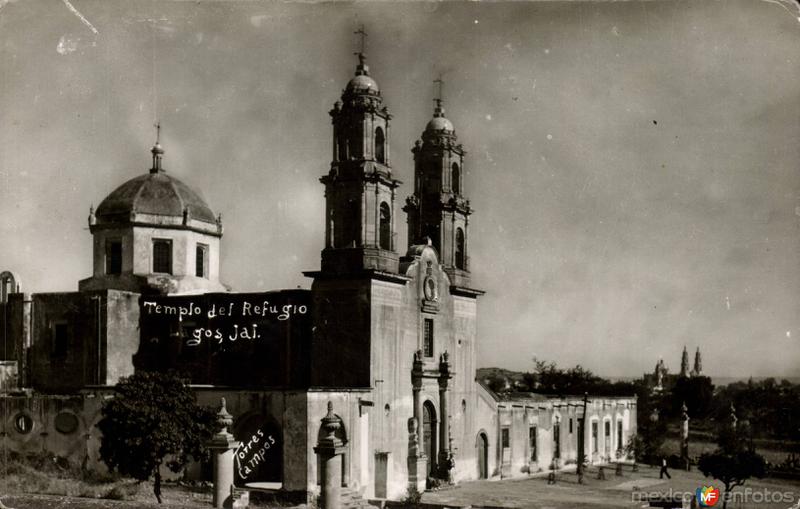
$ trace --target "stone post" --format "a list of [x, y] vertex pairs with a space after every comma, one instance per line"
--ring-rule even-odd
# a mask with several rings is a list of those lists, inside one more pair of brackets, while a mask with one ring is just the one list
[[423, 373], [422, 350], [418, 350], [414, 353], [413, 366], [411, 376], [412, 380], [413, 402], [413, 416], [416, 420], [418, 425], [422, 425], [423, 417], [421, 394]]
[[578, 483], [583, 485], [583, 476], [585, 468], [586, 459], [585, 450], [585, 442], [586, 422], [588, 399], [588, 393], [585, 392], [583, 400], [583, 411], [582, 415], [578, 420], [577, 464], [576, 471], [578, 478]]
[[452, 461], [451, 452], [449, 446], [449, 421], [448, 400], [447, 396], [449, 380], [453, 375], [450, 371], [449, 354], [445, 351], [440, 358], [440, 375], [438, 379], [439, 387], [439, 405], [440, 409], [439, 440], [440, 447], [438, 459], [439, 469], [439, 478], [448, 480], [451, 476], [450, 470]]
[[321, 509], [341, 509], [341, 485], [342, 455], [345, 449], [343, 442], [335, 436], [336, 431], [342, 426], [342, 422], [333, 412], [333, 404], [329, 401], [327, 405], [327, 415], [321, 419], [322, 426], [325, 436], [319, 439], [318, 443], [314, 450], [320, 459], [321, 471]]
[[414, 489], [421, 493], [425, 490], [426, 486], [427, 462], [424, 453], [420, 448], [418, 436], [418, 421], [413, 417], [408, 419], [409, 445], [408, 461], [409, 483], [409, 488]]
[[228, 427], [233, 424], [233, 418], [227, 411], [224, 396], [221, 400], [221, 406], [217, 416], [221, 430], [213, 436], [208, 445], [212, 452], [213, 460], [213, 480], [214, 486], [212, 503], [215, 508], [229, 508], [233, 507], [232, 489], [234, 485], [234, 467], [235, 451], [240, 445], [228, 431]]
[[681, 408], [682, 415], [681, 432], [681, 458], [684, 463], [686, 470], [690, 471], [689, 448], [689, 422], [688, 409], [684, 401]]

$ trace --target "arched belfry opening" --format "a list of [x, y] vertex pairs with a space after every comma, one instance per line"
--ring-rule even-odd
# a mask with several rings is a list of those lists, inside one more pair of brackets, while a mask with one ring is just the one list
[[380, 206], [379, 244], [381, 249], [390, 250], [392, 249], [391, 212], [389, 205], [385, 202], [382, 202]]
[[385, 152], [385, 141], [386, 143], [384, 132], [382, 128], [378, 126], [375, 131], [375, 158], [379, 163], [384, 164], [386, 163]]
[[465, 238], [463, 230], [460, 227], [456, 229], [455, 250], [455, 264], [456, 268], [462, 270], [466, 270], [465, 243]]
[[458, 163], [453, 162], [451, 169], [451, 187], [453, 194], [461, 194], [461, 174], [460, 169]]

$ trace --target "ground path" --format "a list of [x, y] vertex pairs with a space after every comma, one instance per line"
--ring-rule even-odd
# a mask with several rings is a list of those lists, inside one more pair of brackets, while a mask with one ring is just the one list
[[[641, 466], [637, 472], [632, 472], [630, 466], [626, 466], [622, 476], [616, 476], [613, 468], [604, 468], [605, 480], [598, 480], [598, 467], [592, 467], [586, 474], [584, 484], [578, 484], [576, 474], [572, 472], [558, 474], [556, 483], [549, 486], [546, 476], [539, 475], [521, 479], [475, 481], [464, 483], [455, 488], [424, 493], [423, 502], [464, 506], [469, 505], [487, 507], [508, 507], [534, 509], [610, 509], [650, 507], [641, 497], [649, 494], [679, 492], [694, 493], [697, 488], [703, 485], [720, 486], [711, 479], [705, 478], [699, 471], [685, 472], [671, 470], [672, 479], [659, 479], [659, 469], [646, 466]], [[761, 480], [750, 480], [736, 492], [748, 487], [753, 494], [750, 502], [735, 500], [728, 503], [728, 509], [788, 509], [800, 502], [800, 482], [765, 479]], [[761, 497], [765, 494], [780, 501], [765, 502]]]

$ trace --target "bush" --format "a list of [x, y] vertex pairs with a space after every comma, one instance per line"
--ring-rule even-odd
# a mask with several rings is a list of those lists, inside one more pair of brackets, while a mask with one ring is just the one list
[[122, 483], [116, 485], [110, 490], [101, 498], [113, 500], [133, 500], [135, 497], [139, 489], [139, 485], [130, 483]]
[[411, 507], [418, 507], [421, 502], [422, 495], [415, 486], [410, 486], [407, 491], [407, 495], [403, 501], [404, 504]]

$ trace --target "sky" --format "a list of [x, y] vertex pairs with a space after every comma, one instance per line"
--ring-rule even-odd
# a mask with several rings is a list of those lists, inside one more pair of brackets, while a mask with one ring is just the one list
[[[324, 195], [318, 178], [328, 171], [332, 149], [329, 111], [354, 71], [359, 40], [353, 33], [362, 23], [368, 32], [366, 58], [393, 118], [390, 143], [395, 177], [402, 181], [399, 203], [414, 190], [411, 148], [432, 114], [435, 77], [444, 76], [444, 108], [467, 152], [464, 187], [474, 209], [468, 239], [474, 286], [487, 291], [478, 304], [478, 365], [532, 370], [534, 357], [566, 366], [581, 365], [603, 376], [634, 376], [651, 371], [660, 357], [676, 372], [683, 347], [702, 349], [705, 373], [717, 376], [800, 376], [800, 13], [796, 3], [778, 1], [333, 3], [0, 0], [0, 269], [15, 272], [25, 292], [72, 291], [91, 273], [91, 240], [87, 225], [88, 210], [123, 182], [147, 171], [158, 119], [167, 172], [197, 189], [223, 218], [221, 278], [237, 292], [311, 286], [300, 271], [317, 269], [324, 238]], [[399, 245], [406, 246], [405, 218], [398, 206]]]

